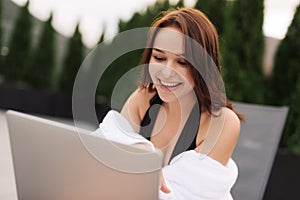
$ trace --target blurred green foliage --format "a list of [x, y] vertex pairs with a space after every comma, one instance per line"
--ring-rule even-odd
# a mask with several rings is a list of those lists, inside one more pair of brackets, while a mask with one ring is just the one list
[[292, 152], [300, 154], [300, 3], [297, 8], [292, 21], [289, 27], [285, 37], [281, 42], [277, 50], [275, 57], [273, 73], [269, 78], [267, 83], [268, 89], [267, 98], [266, 103], [273, 105], [288, 105], [290, 109], [286, 125], [283, 134], [281, 142], [281, 146], [289, 148]]
[[270, 95], [267, 100], [269, 103], [277, 105], [285, 105], [290, 104], [291, 95], [295, 91], [296, 87], [296, 83], [299, 78], [300, 70], [300, 6], [298, 6], [293, 19], [289, 27], [285, 37], [281, 42], [277, 50], [274, 61], [274, 66], [273, 73], [270, 78], [270, 91], [271, 89]]
[[226, 6], [226, 4], [227, 0], [198, 0], [195, 5], [195, 9], [196, 8], [202, 11], [202, 12], [206, 14], [206, 15], [211, 21], [215, 26], [220, 36], [222, 36], [224, 25], [224, 9]]
[[13, 83], [22, 81], [23, 76], [24, 72], [26, 66], [29, 61], [29, 56], [31, 51], [32, 43], [32, 18], [28, 10], [29, 1], [25, 6], [20, 9], [11, 34], [9, 45], [9, 54], [5, 57], [3, 66], [1, 68], [1, 73], [6, 81]]
[[[2, 44], [3, 43], [2, 39], [3, 41], [2, 36], [2, 20], [0, 20], [0, 66], [3, 66], [3, 61], [2, 48]], [[2, 19], [2, 0], [0, 0], [0, 19]], [[1, 68], [0, 70], [0, 77], [1, 75]]]
[[33, 52], [31, 56], [30, 61], [26, 67], [24, 74], [23, 80], [32, 87], [40, 89], [53, 89], [53, 78], [55, 67], [56, 53], [55, 55], [56, 45], [55, 35], [56, 33], [51, 24], [52, 19], [52, 15], [50, 15], [49, 19], [44, 23], [41, 31], [41, 35], [39, 39], [38, 43]]
[[225, 24], [221, 43], [223, 72], [226, 88], [226, 92], [228, 97], [233, 100], [238, 101], [256, 103], [263, 103], [264, 99], [263, 70], [262, 61], [264, 49], [264, 38], [262, 29], [263, 21], [263, 0], [255, 0], [251, 1], [239, 0], [228, 2], [225, 14]]
[[282, 136], [281, 145], [282, 147], [287, 148], [292, 152], [296, 154], [300, 155], [300, 73], [298, 73], [298, 79], [295, 85], [296, 87], [295, 91], [292, 92], [291, 100], [289, 106], [290, 109], [285, 128]]
[[67, 48], [66, 53], [66, 55], [64, 59], [63, 66], [61, 70], [60, 75], [58, 87], [59, 87], [60, 91], [70, 94], [72, 93], [74, 82], [78, 71], [84, 58], [84, 52], [81, 34], [79, 30], [79, 23], [76, 27], [74, 35], [70, 38]]

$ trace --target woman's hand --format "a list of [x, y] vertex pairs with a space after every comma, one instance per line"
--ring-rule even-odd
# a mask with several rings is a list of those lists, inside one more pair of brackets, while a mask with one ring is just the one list
[[165, 180], [161, 171], [160, 178], [160, 183], [161, 185], [160, 190], [165, 193], [170, 193], [171, 191], [166, 185]]

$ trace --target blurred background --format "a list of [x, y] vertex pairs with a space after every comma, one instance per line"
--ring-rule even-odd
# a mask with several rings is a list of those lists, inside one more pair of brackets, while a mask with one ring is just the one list
[[[135, 28], [150, 26], [154, 18], [158, 16], [160, 11], [183, 6], [197, 8], [204, 12], [215, 25], [219, 34], [220, 40], [222, 71], [225, 83], [227, 95], [232, 101], [274, 106], [289, 106], [289, 112], [280, 143], [278, 154], [290, 156], [300, 164], [300, 11], [299, 0], [184, 0], [138, 0], [107, 1], [93, 0], [29, 0], [0, 0], [0, 109], [4, 110], [11, 109], [27, 112], [57, 117], [72, 118], [71, 99], [72, 89], [76, 74], [86, 55], [101, 42], [108, 48], [116, 42], [113, 36], [123, 31]], [[137, 50], [126, 54], [120, 57], [111, 64], [99, 82], [97, 92], [95, 96], [97, 113], [100, 121], [110, 108], [111, 96], [115, 85], [122, 75], [139, 64], [142, 50]], [[275, 199], [270, 196], [275, 193], [280, 182], [278, 170], [276, 174], [272, 172], [270, 181], [267, 188], [265, 199]]]

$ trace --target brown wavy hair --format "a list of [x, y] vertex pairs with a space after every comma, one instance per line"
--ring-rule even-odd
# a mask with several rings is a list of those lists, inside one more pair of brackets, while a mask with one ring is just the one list
[[145, 65], [140, 87], [152, 92], [156, 90], [151, 80], [148, 63], [149, 63], [151, 57], [154, 40], [157, 34], [161, 28], [172, 27], [176, 28], [187, 37], [184, 38], [186, 61], [190, 64], [188, 69], [193, 78], [195, 85], [194, 90], [200, 107], [202, 112], [208, 112], [210, 115], [214, 111], [226, 106], [236, 113], [240, 120], [243, 120], [243, 115], [234, 111], [232, 104], [225, 95], [223, 79], [221, 75], [220, 54], [219, 49], [218, 34], [215, 27], [205, 15], [199, 10], [191, 8], [181, 8], [166, 11], [161, 13], [161, 16], [155, 20], [150, 31], [147, 43], [147, 48], [145, 49], [140, 63]]

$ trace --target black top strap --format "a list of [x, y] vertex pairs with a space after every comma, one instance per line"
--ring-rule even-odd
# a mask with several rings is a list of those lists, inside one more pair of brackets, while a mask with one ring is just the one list
[[[140, 125], [141, 125], [140, 134], [147, 139], [150, 140], [151, 134], [153, 130], [156, 119], [161, 105], [162, 105], [163, 102], [159, 97], [157, 93], [149, 100], [150, 106], [146, 112], [144, 117]], [[151, 120], [152, 119], [154, 120]]]
[[[185, 151], [192, 150], [196, 148], [196, 140], [199, 127], [200, 118], [200, 116], [201, 118], [199, 105], [196, 103], [191, 112], [184, 127], [172, 153], [169, 162], [173, 159], [172, 158], [181, 153]], [[152, 131], [153, 131], [154, 126], [159, 110], [163, 102], [160, 98], [158, 94], [155, 94], [153, 98], [149, 101], [150, 105], [142, 121], [141, 120], [141, 125], [140, 134], [147, 139], [150, 140]]]

